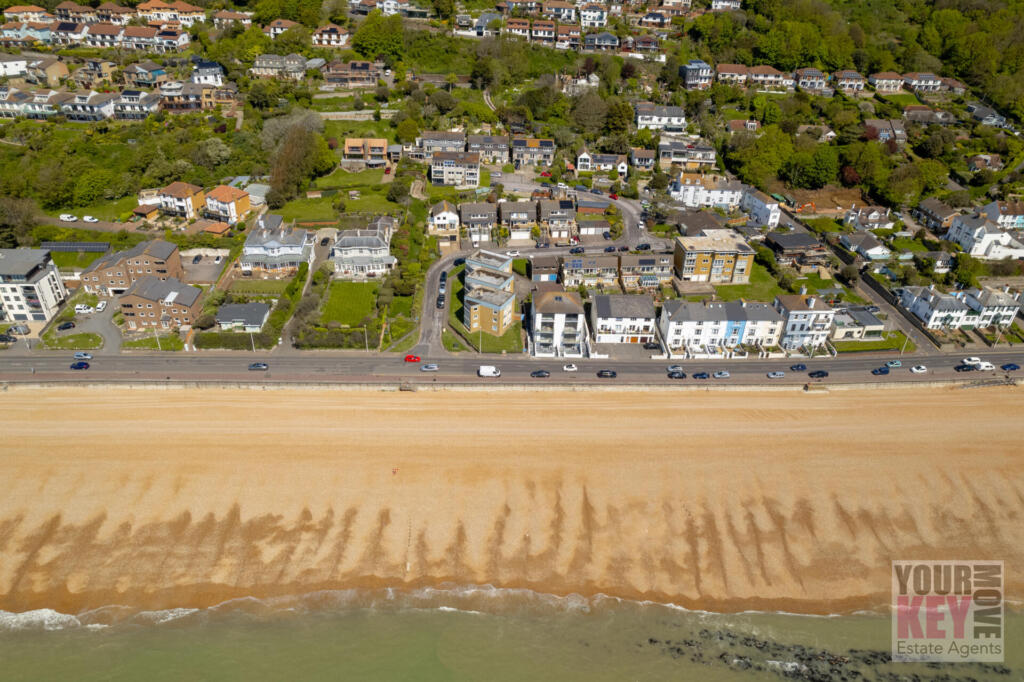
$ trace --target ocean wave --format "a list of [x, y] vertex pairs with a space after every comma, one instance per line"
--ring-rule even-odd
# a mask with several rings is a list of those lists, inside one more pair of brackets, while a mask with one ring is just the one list
[[0, 611], [0, 631], [54, 631], [81, 627], [82, 623], [76, 616], [59, 612], [51, 609], [38, 609], [19, 613], [14, 612]]
[[200, 611], [198, 608], [173, 608], [169, 609], [150, 611], [142, 611], [135, 614], [130, 620], [137, 623], [146, 623], [154, 625], [159, 625], [184, 618]]

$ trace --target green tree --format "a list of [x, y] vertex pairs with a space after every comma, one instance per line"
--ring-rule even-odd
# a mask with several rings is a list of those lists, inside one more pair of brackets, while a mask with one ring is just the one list
[[608, 103], [607, 114], [605, 120], [605, 132], [610, 135], [628, 134], [634, 117], [633, 107], [629, 103], [622, 100], [614, 100]]
[[605, 101], [593, 90], [589, 90], [577, 99], [572, 111], [572, 116], [577, 129], [585, 133], [596, 133], [604, 127], [608, 111], [608, 107]]
[[406, 118], [396, 127], [396, 135], [399, 142], [406, 143], [410, 143], [414, 141], [419, 134], [419, 129], [414, 120], [410, 118]]
[[365, 19], [352, 37], [352, 46], [361, 55], [366, 58], [383, 58], [391, 60], [401, 59], [404, 51], [402, 20], [401, 15], [393, 15], [385, 18], [379, 10], [374, 10]]

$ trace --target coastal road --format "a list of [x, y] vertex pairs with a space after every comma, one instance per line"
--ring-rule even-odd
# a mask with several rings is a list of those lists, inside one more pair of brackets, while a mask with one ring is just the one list
[[[881, 384], [939, 381], [973, 381], [1012, 378], [1018, 373], [1001, 371], [958, 373], [952, 369], [962, 357], [950, 355], [925, 359], [905, 356], [903, 368], [893, 369], [888, 376], [874, 376], [869, 372], [893, 357], [846, 356], [803, 360], [786, 359], [710, 360], [572, 360], [579, 368], [575, 373], [561, 370], [566, 359], [539, 359], [520, 355], [500, 356], [465, 353], [443, 358], [423, 357], [423, 362], [437, 361], [439, 372], [421, 372], [419, 363], [406, 363], [400, 354], [317, 354], [272, 357], [262, 353], [174, 354], [134, 354], [94, 358], [88, 371], [70, 371], [71, 352], [7, 356], [0, 359], [0, 382], [68, 381], [86, 383], [98, 381], [160, 381], [261, 382], [422, 384], [437, 383], [564, 385], [783, 385], [864, 383]], [[1024, 352], [1003, 352], [977, 354], [997, 366], [1011, 361], [1024, 365]], [[480, 364], [496, 365], [503, 372], [499, 379], [482, 379], [475, 375]], [[693, 372], [730, 371], [730, 379], [693, 380]], [[669, 364], [681, 364], [688, 377], [684, 380], [668, 380], [665, 371]], [[929, 370], [924, 374], [911, 374], [909, 366], [927, 360]], [[806, 372], [824, 369], [831, 375], [825, 380], [810, 380]], [[269, 371], [248, 371], [249, 363], [257, 360], [268, 362]], [[611, 368], [619, 374], [617, 379], [598, 379], [595, 372]], [[545, 379], [530, 378], [530, 371], [546, 368], [552, 375]], [[789, 370], [797, 362], [803, 362], [808, 369], [799, 373]], [[782, 379], [767, 379], [767, 372], [785, 371]]]

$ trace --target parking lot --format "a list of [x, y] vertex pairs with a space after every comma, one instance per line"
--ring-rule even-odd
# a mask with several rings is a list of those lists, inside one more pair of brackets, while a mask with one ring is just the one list
[[206, 255], [199, 256], [200, 260], [198, 263], [192, 263], [196, 256], [186, 257], [182, 256], [182, 264], [185, 271], [185, 281], [191, 283], [212, 283], [216, 281], [224, 265], [223, 259], [219, 262], [215, 262], [216, 257]]

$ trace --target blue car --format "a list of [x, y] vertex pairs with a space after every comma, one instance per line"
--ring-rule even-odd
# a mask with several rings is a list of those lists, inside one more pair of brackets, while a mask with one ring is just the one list
[[891, 368], [898, 368], [902, 367], [902, 362], [899, 360], [891, 360], [886, 362], [886, 367]]
[[806, 364], [801, 363], [790, 366], [790, 370], [794, 372], [798, 372], [805, 371], [807, 368]]
[[878, 376], [883, 375], [887, 375], [891, 372], [887, 366], [883, 366], [871, 370], [871, 374]]
[[709, 379], [709, 374], [706, 372], [693, 373], [692, 378], [694, 379], [705, 380]]
[[1001, 366], [1001, 370], [1009, 372], [1010, 371], [1016, 371], [1020, 370], [1020, 366], [1014, 363], [1008, 363]]
[[87, 370], [90, 366], [88, 362], [78, 361], [71, 364], [70, 367], [71, 370]]

